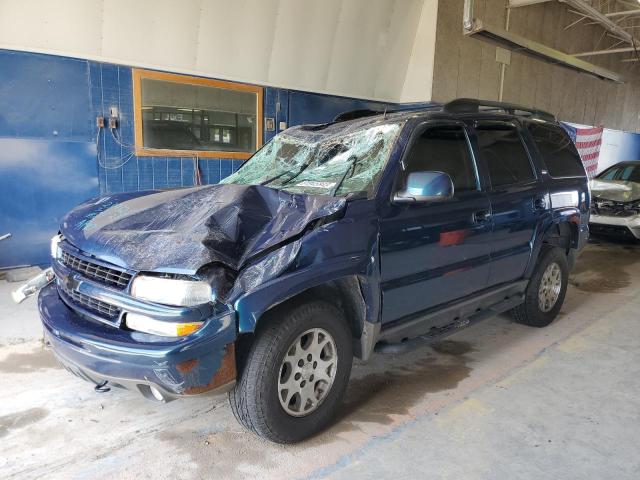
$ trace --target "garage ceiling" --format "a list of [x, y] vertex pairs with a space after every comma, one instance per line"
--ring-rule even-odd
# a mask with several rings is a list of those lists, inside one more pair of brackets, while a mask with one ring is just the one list
[[594, 48], [588, 51], [570, 52], [562, 51], [524, 37], [509, 31], [508, 14], [505, 28], [486, 24], [481, 20], [473, 16], [473, 0], [465, 0], [464, 30], [466, 35], [494, 43], [510, 50], [538, 58], [543, 61], [588, 74], [604, 80], [623, 82], [623, 76], [617, 71], [621, 69], [611, 70], [590, 62], [594, 58], [604, 55], [624, 55], [620, 62], [635, 62], [640, 60], [640, 42], [636, 37], [640, 32], [640, 2], [632, 0], [508, 0], [508, 10], [554, 1], [565, 4], [571, 16], [570, 21], [564, 28], [566, 30], [595, 25], [602, 27], [601, 32], [594, 40]]

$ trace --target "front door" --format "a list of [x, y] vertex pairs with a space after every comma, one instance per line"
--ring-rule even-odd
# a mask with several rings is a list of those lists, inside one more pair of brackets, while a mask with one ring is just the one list
[[523, 276], [531, 255], [535, 231], [541, 216], [549, 209], [546, 187], [538, 176], [534, 165], [517, 126], [509, 122], [476, 122], [475, 129], [479, 150], [479, 155], [484, 163], [490, 182], [489, 197], [491, 204], [493, 228], [491, 272], [489, 282], [491, 286], [519, 279]]
[[382, 321], [386, 323], [402, 320], [485, 288], [488, 282], [491, 244], [490, 204], [487, 195], [481, 190], [476, 167], [465, 129], [460, 125], [428, 127], [413, 144], [404, 158], [394, 190], [404, 189], [408, 173], [419, 171], [439, 171], [449, 174], [454, 184], [453, 198], [423, 203], [391, 205], [387, 214], [382, 215], [380, 229], [381, 234], [380, 245], [383, 306]]

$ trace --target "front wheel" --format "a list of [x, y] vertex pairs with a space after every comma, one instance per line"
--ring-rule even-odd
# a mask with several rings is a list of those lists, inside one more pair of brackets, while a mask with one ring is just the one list
[[243, 361], [243, 368], [235, 388], [228, 394], [234, 416], [243, 426], [264, 438], [277, 443], [293, 443], [304, 439], [322, 430], [332, 419], [344, 395], [350, 374], [352, 362], [351, 332], [342, 312], [334, 306], [322, 301], [312, 301], [289, 308], [278, 308], [263, 319], [264, 327], [259, 330]]
[[541, 253], [537, 264], [526, 291], [524, 303], [515, 308], [511, 312], [515, 320], [520, 323], [536, 327], [543, 327], [549, 325], [557, 316], [562, 306], [567, 289], [569, 268], [565, 252], [561, 248], [546, 247]]

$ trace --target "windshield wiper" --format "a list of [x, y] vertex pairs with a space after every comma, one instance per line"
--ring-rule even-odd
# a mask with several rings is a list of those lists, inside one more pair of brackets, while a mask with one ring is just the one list
[[260, 183], [260, 185], [265, 186], [270, 183], [280, 178], [287, 173], [290, 173], [287, 171], [285, 171], [264, 181]]
[[[296, 173], [284, 182], [282, 186], [288, 183], [292, 180], [297, 177], [311, 164], [313, 160], [313, 155], [306, 163], [303, 163]], [[285, 171], [260, 183], [260, 185], [265, 186], [270, 183], [280, 178], [286, 174], [291, 172], [286, 170]]]
[[347, 168], [344, 174], [340, 180], [330, 192], [331, 196], [336, 196], [336, 194], [339, 189], [342, 185], [350, 171], [352, 176], [354, 172], [356, 164], [358, 163], [358, 159], [356, 155], [352, 155], [349, 160], [352, 160], [352, 164]]

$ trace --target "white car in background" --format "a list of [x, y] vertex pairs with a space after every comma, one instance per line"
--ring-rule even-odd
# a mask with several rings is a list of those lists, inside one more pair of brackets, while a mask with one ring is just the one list
[[605, 235], [640, 240], [640, 161], [618, 163], [597, 175], [590, 183], [592, 200], [589, 226], [590, 232], [596, 235]]

